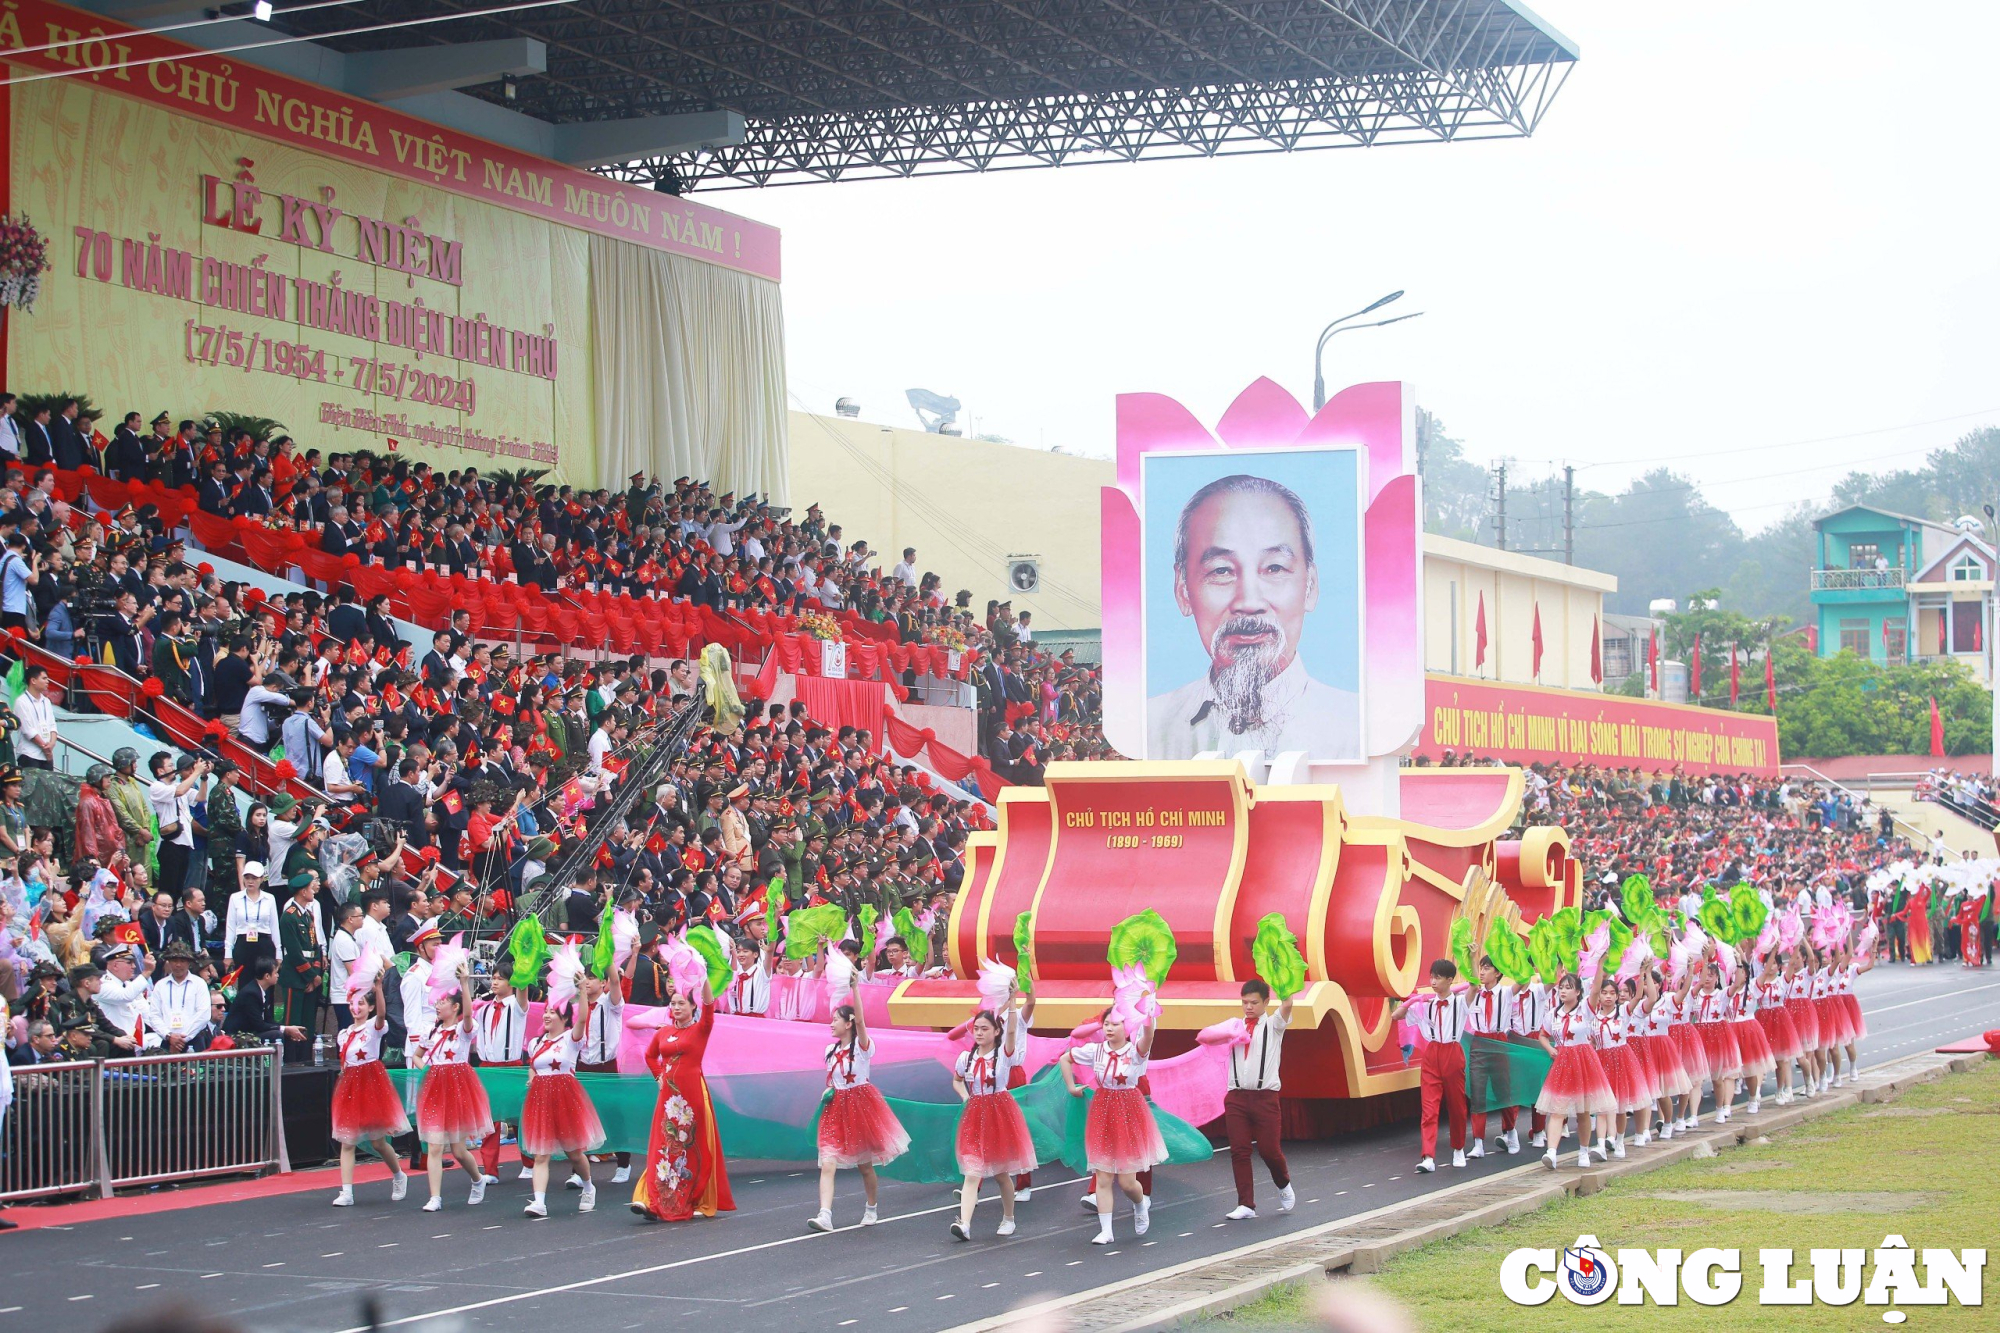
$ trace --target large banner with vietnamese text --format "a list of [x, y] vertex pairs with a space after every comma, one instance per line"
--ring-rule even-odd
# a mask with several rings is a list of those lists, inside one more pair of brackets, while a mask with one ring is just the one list
[[48, 0], [6, 0], [0, 7], [0, 50], [10, 55], [0, 96], [0, 136], [10, 154], [0, 185], [0, 211], [27, 215], [48, 241], [53, 268], [31, 313], [7, 312], [4, 385], [16, 393], [82, 392], [108, 414], [98, 425], [106, 435], [128, 409], [180, 419], [229, 410], [275, 419], [306, 448], [396, 451], [444, 468], [536, 466], [577, 485], [597, 482], [588, 246], [593, 233], [777, 281], [780, 235], [768, 225], [535, 157], [398, 111]]
[[1775, 777], [1780, 766], [1776, 723], [1773, 717], [1576, 691], [1478, 681], [1443, 675], [1426, 677], [1426, 722], [1414, 754], [1438, 760], [1446, 753], [1495, 757], [1520, 766], [1537, 762], [1640, 768], [1648, 772], [1681, 768], [1689, 775], [1749, 773]]

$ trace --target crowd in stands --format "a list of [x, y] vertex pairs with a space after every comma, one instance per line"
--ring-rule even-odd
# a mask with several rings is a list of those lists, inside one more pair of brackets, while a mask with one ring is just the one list
[[1916, 787], [1917, 800], [1936, 802], [1989, 830], [2000, 825], [2000, 788], [1990, 776], [1960, 773], [1948, 768], [1941, 768], [1928, 773]]

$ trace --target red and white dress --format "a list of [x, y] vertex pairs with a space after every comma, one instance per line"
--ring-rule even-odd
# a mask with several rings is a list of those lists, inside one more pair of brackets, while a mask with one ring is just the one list
[[333, 1138], [342, 1144], [355, 1145], [374, 1138], [390, 1138], [408, 1132], [409, 1122], [401, 1100], [388, 1077], [380, 1055], [386, 1023], [373, 1019], [344, 1028], [336, 1037], [342, 1066], [332, 1099]]
[[527, 1045], [525, 1055], [530, 1074], [519, 1127], [519, 1147], [524, 1154], [535, 1157], [584, 1154], [602, 1145], [607, 1137], [593, 1104], [575, 1074], [581, 1047], [567, 1029], [553, 1036], [539, 1036]]
[[1542, 1030], [1555, 1047], [1553, 1061], [1536, 1101], [1535, 1110], [1552, 1119], [1612, 1113], [1617, 1110], [1617, 1098], [1598, 1055], [1591, 1045], [1597, 1026], [1596, 1016], [1580, 1006], [1571, 1010], [1552, 1009]]
[[1812, 1052], [1823, 1048], [1818, 1011], [1812, 999], [1813, 976], [1802, 968], [1785, 978], [1786, 991], [1785, 1008], [1799, 1037], [1801, 1052]]
[[417, 1101], [417, 1127], [422, 1142], [433, 1146], [461, 1143], [481, 1138], [493, 1128], [490, 1106], [481, 1081], [469, 1065], [474, 1036], [462, 1026], [438, 1027], [425, 1037], [419, 1047], [420, 1063], [426, 1066]]
[[827, 1088], [831, 1091], [821, 1111], [818, 1127], [818, 1164], [847, 1169], [863, 1166], [879, 1167], [902, 1155], [910, 1147], [910, 1136], [871, 1080], [872, 1040], [868, 1046], [841, 1042], [830, 1043], [824, 1057], [827, 1067]]
[[1691, 991], [1686, 995], [1664, 995], [1659, 1003], [1667, 1009], [1667, 1035], [1674, 1044], [1690, 1081], [1690, 1091], [1697, 1091], [1710, 1077], [1709, 1061], [1705, 1046], [1694, 1026], [1700, 998]]
[[1129, 1174], [1144, 1171], [1166, 1160], [1167, 1151], [1154, 1114], [1137, 1086], [1147, 1067], [1148, 1059], [1129, 1041], [1117, 1050], [1103, 1043], [1090, 1043], [1074, 1050], [1073, 1061], [1091, 1068], [1099, 1088], [1090, 1105], [1086, 1120], [1085, 1141], [1087, 1164], [1094, 1173]]
[[1642, 1060], [1628, 1042], [1625, 1017], [1618, 1009], [1610, 1013], [1597, 1014], [1596, 1047], [1600, 1063], [1615, 1098], [1617, 1111], [1633, 1111], [1649, 1105], [1653, 1098]]
[[1831, 966], [1816, 970], [1812, 977], [1811, 996], [1820, 1024], [1820, 1049], [1828, 1049], [1845, 1045], [1850, 1039], [1848, 1032], [1849, 1025], [1844, 1007], [1836, 995]]
[[1670, 1036], [1670, 1028], [1678, 1009], [1674, 997], [1662, 995], [1645, 1014], [1643, 1032], [1632, 1039], [1644, 1049], [1657, 1077], [1656, 1097], [1677, 1097], [1691, 1094], [1695, 1087], [1678, 1046]]
[[1006, 1091], [1010, 1071], [1018, 1061], [997, 1045], [991, 1053], [982, 1053], [976, 1048], [960, 1053], [954, 1070], [969, 1092], [957, 1132], [956, 1147], [960, 1168], [966, 1176], [981, 1178], [1016, 1175], [1034, 1170], [1038, 1163], [1031, 1135], [1019, 1106]]
[[1859, 970], [1852, 962], [1838, 970], [1834, 979], [1835, 997], [1844, 1011], [1848, 1025], [1847, 1043], [1856, 1042], [1867, 1036], [1867, 1024], [1855, 990]]
[[1698, 992], [1691, 996], [1694, 1024], [1706, 1054], [1709, 1079], [1717, 1082], [1737, 1078], [1741, 1070], [1742, 1056], [1731, 1023], [1729, 997], [1719, 989], [1705, 992]]
[[1760, 1000], [1753, 982], [1739, 992], [1732, 992], [1730, 998], [1731, 1027], [1737, 1041], [1741, 1059], [1740, 1076], [1753, 1082], [1751, 1096], [1755, 1100], [1755, 1088], [1765, 1075], [1775, 1072], [1777, 1059], [1762, 1026], [1756, 1019]]
[[1784, 976], [1780, 975], [1767, 983], [1760, 979], [1750, 984], [1756, 998], [1755, 1020], [1763, 1030], [1775, 1062], [1789, 1061], [1797, 1057], [1804, 1048], [1799, 1034], [1786, 1005], [1788, 988]]

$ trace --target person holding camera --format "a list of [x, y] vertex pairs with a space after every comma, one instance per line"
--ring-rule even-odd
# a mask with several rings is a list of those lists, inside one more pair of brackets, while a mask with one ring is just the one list
[[26, 632], [31, 629], [29, 615], [32, 604], [32, 589], [40, 579], [39, 554], [34, 551], [27, 537], [17, 530], [6, 538], [4, 554], [0, 554], [0, 630], [18, 628]]
[[179, 896], [185, 886], [193, 845], [193, 824], [190, 794], [204, 781], [212, 768], [210, 761], [183, 754], [176, 763], [169, 751], [160, 751], [148, 762], [153, 781], [146, 794], [159, 830], [160, 844], [157, 852], [160, 876], [157, 889]]

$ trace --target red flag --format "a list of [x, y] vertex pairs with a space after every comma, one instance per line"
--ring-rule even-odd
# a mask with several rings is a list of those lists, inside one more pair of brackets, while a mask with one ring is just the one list
[[1938, 759], [1945, 758], [1944, 726], [1940, 711], [1934, 697], [1930, 698], [1930, 757]]
[[1483, 666], [1488, 645], [1488, 635], [1483, 590], [1478, 595], [1474, 628], [1475, 646], [1475, 669]]
[[1982, 629], [1983, 615], [1973, 621], [1972, 644], [1972, 650], [1977, 652], [1982, 650]]
[[1537, 680], [1540, 676], [1543, 653], [1543, 639], [1539, 611], [1538, 600], [1533, 607], [1533, 616], [1531, 633], [1532, 655], [1532, 674]]
[[1766, 669], [1767, 709], [1773, 716], [1776, 712], [1776, 705], [1774, 659], [1771, 645], [1767, 645]]
[[1702, 694], [1701, 665], [1701, 637], [1699, 633], [1695, 636], [1690, 669], [1690, 701], [1699, 705]]
[[1590, 678], [1594, 684], [1602, 685], [1603, 680], [1601, 653], [1601, 637], [1598, 619], [1594, 614], [1591, 644], [1590, 665]]
[[1732, 643], [1730, 651], [1730, 705], [1733, 710], [1738, 705], [1740, 678], [1740, 664], [1738, 656], [1739, 644]]
[[1648, 691], [1656, 695], [1659, 689], [1658, 672], [1658, 652], [1657, 629], [1649, 632], [1647, 656], [1648, 678]]

